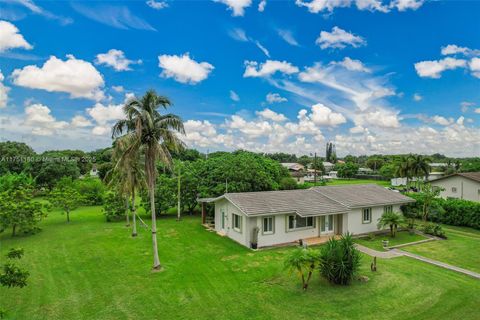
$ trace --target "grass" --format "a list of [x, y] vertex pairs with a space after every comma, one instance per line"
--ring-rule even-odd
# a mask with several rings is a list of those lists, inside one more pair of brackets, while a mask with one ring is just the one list
[[443, 228], [449, 240], [441, 241], [435, 241], [404, 248], [403, 249], [410, 252], [451, 264], [471, 270], [480, 273], [480, 230], [458, 227], [442, 225]]
[[415, 234], [411, 234], [407, 231], [398, 231], [395, 238], [393, 238], [388, 234], [380, 235], [376, 235], [373, 241], [366, 237], [354, 240], [355, 242], [375, 250], [381, 251], [385, 251], [383, 247], [382, 240], [389, 240], [389, 246], [394, 246], [402, 244], [414, 242], [427, 239], [427, 238], [421, 235]]
[[65, 216], [53, 211], [42, 225], [43, 231], [33, 236], [12, 238], [7, 234], [0, 234], [0, 253], [2, 257], [10, 247], [24, 247], [26, 256], [20, 261], [31, 273], [26, 288], [0, 288], [0, 304], [9, 311], [7, 319], [215, 319], [437, 319], [478, 319], [478, 306], [480, 302], [480, 281], [405, 257], [377, 261], [378, 272], [372, 273], [369, 268], [371, 258], [364, 255], [360, 273], [369, 277], [369, 282], [356, 281], [349, 287], [334, 286], [322, 280], [315, 274], [308, 291], [303, 293], [297, 276], [284, 272], [283, 261], [291, 248], [276, 249], [253, 252], [228, 239], [204, 230], [198, 217], [187, 217], [179, 222], [172, 218], [161, 218], [158, 222], [159, 252], [165, 271], [158, 273], [150, 273], [152, 261], [150, 233], [139, 227], [139, 237], [131, 238], [123, 222], [106, 224], [99, 207], [83, 207], [72, 213], [70, 224], [65, 223]]

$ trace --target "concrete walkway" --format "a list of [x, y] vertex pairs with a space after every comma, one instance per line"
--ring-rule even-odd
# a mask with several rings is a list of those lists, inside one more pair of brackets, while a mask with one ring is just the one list
[[440, 267], [470, 276], [477, 279], [480, 279], [480, 274], [475, 272], [445, 263], [418, 255], [412, 253], [397, 249], [394, 249], [389, 252], [393, 252], [399, 255], [407, 256], [408, 257], [421, 261]]
[[435, 260], [431, 259], [398, 249], [394, 249], [387, 251], [383, 252], [372, 249], [359, 244], [355, 244], [355, 247], [360, 251], [373, 257], [388, 259], [397, 257], [401, 256], [405, 256], [421, 261], [440, 267], [470, 276], [477, 279], [480, 279], [480, 274], [472, 271], [451, 265]]

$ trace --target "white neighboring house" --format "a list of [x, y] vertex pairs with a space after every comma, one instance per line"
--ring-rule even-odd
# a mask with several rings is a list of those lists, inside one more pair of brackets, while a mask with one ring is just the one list
[[334, 169], [335, 166], [336, 165], [330, 162], [325, 162], [327, 161], [323, 162], [323, 166], [324, 168], [326, 173], [328, 173]]
[[93, 163], [92, 168], [90, 172], [90, 176], [93, 177], [98, 177], [98, 172], [96, 164], [94, 164]]
[[377, 226], [378, 220], [384, 212], [399, 211], [401, 205], [415, 201], [399, 193], [391, 191], [377, 185], [346, 185], [344, 186], [329, 186], [315, 187], [310, 189], [277, 191], [234, 193], [227, 193], [217, 198], [199, 199], [199, 202], [211, 202], [215, 204], [215, 215], [214, 222], [217, 233], [224, 235], [245, 246], [250, 248], [255, 228], [259, 229], [257, 247], [265, 247], [286, 244], [316, 237], [339, 235], [348, 232], [358, 235], [378, 231]]
[[432, 186], [437, 187], [444, 189], [444, 191], [441, 191], [440, 196], [444, 198], [456, 198], [479, 202], [480, 202], [480, 172], [470, 172], [468, 173], [456, 173], [451, 175], [445, 176], [436, 180], [430, 182]]

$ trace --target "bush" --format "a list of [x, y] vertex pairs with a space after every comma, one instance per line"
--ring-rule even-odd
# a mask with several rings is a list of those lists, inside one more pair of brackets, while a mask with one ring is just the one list
[[427, 234], [433, 235], [438, 237], [446, 239], [447, 237], [441, 226], [437, 224], [426, 224], [422, 227], [422, 231]]
[[[436, 198], [432, 207], [436, 208], [429, 215], [428, 220], [439, 223], [442, 223], [450, 225], [471, 227], [476, 229], [480, 229], [480, 203], [459, 199], [448, 199]], [[407, 195], [418, 201], [402, 207], [402, 210], [407, 217], [413, 216], [421, 219], [423, 202], [421, 194], [409, 194]]]
[[103, 208], [102, 210], [106, 218], [106, 222], [114, 222], [122, 220], [125, 218], [125, 200], [119, 195], [110, 191], [105, 194]]
[[356, 274], [359, 268], [361, 256], [359, 251], [355, 248], [352, 236], [347, 233], [338, 240], [331, 238], [321, 250], [319, 260], [319, 264], [320, 274], [332, 283], [345, 285], [349, 284]]
[[285, 177], [280, 180], [280, 189], [283, 190], [290, 190], [297, 189], [297, 183], [294, 178], [289, 177]]
[[75, 181], [75, 188], [82, 197], [86, 205], [102, 205], [104, 201], [105, 191], [105, 187], [103, 183], [99, 179], [95, 178], [87, 178]]

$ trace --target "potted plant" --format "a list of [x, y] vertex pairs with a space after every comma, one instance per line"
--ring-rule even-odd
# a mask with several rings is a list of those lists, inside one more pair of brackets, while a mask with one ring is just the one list
[[252, 235], [251, 246], [252, 249], [257, 249], [258, 243], [258, 237], [259, 229], [258, 227], [254, 227], [252, 231]]
[[383, 247], [388, 247], [389, 243], [389, 240], [382, 240], [382, 243]]

